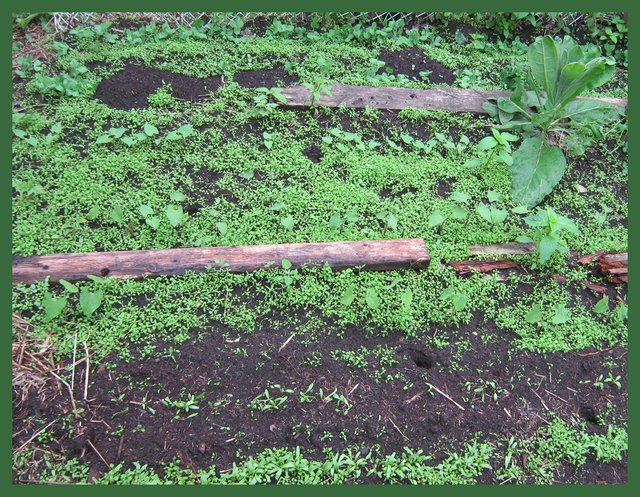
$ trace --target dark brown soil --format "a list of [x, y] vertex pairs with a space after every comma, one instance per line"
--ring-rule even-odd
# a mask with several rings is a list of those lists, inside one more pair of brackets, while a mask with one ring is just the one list
[[304, 155], [310, 160], [315, 163], [319, 163], [323, 156], [322, 150], [318, 146], [314, 145], [307, 147], [303, 152]]
[[159, 88], [167, 84], [171, 85], [171, 91], [173, 96], [179, 99], [194, 101], [206, 99], [209, 93], [216, 90], [222, 83], [221, 77], [197, 78], [173, 73], [169, 71], [154, 69], [139, 65], [128, 64], [123, 70], [108, 78], [104, 79], [99, 83], [94, 97], [111, 107], [124, 110], [128, 110], [136, 108], [143, 108], [148, 106], [148, 97]]
[[255, 70], [241, 71], [234, 74], [234, 79], [241, 87], [255, 88], [264, 87], [268, 88], [277, 87], [288, 86], [299, 81], [298, 76], [286, 73], [282, 65], [277, 65], [272, 68], [265, 70]]
[[[385, 453], [401, 453], [406, 445], [442, 457], [441, 444], [459, 443], [478, 431], [496, 437], [527, 437], [544, 425], [550, 411], [568, 422], [585, 419], [589, 433], [607, 433], [600, 416], [612, 408], [617, 417], [626, 418], [626, 352], [622, 348], [541, 355], [511, 349], [514, 337], [476, 314], [472, 322], [453, 331], [449, 346], [437, 349], [424, 344], [437, 330], [427, 330], [414, 340], [398, 332], [384, 337], [371, 335], [369, 330], [351, 326], [341, 329], [329, 323], [321, 336], [306, 336], [294, 328], [269, 325], [249, 336], [212, 323], [173, 352], [168, 344], [156, 343], [157, 357], [140, 358], [133, 343], [134, 359], [124, 363], [115, 353], [107, 359], [116, 367], [110, 371], [102, 365], [90, 373], [89, 402], [78, 402], [86, 411], [73, 421], [74, 433], [53, 424], [56, 441], [52, 448], [90, 462], [96, 475], [104, 471], [104, 464], [89, 444], [89, 440], [106, 461], [141, 462], [161, 471], [160, 463], [178, 458], [192, 469], [206, 468], [215, 463], [220, 470], [231, 468], [240, 450], [244, 457], [270, 447], [300, 447], [308, 456], [320, 458], [325, 447], [341, 450], [354, 443], [365, 451], [380, 443]], [[25, 403], [14, 405], [14, 419], [17, 426], [35, 412], [43, 424], [69, 412], [69, 396], [52, 393], [44, 403], [34, 392]], [[288, 395], [287, 401], [277, 410], [260, 412], [247, 406], [272, 384], [295, 390], [295, 394], [272, 392], [272, 397]], [[347, 398], [351, 406], [347, 415], [335, 401], [302, 403], [299, 394], [313, 384], [312, 395], [321, 389], [327, 394], [335, 390]], [[622, 388], [597, 389], [590, 383], [603, 371], [602, 360], [609, 358], [615, 365], [611, 374], [621, 376]], [[199, 398], [197, 414], [188, 419], [163, 403], [163, 399], [181, 400], [191, 394]], [[598, 478], [614, 484], [626, 482], [626, 463], [600, 466]], [[368, 367], [359, 369], [332, 355], [341, 350], [365, 350]], [[487, 389], [485, 398], [472, 391], [484, 381], [498, 384], [498, 401], [493, 401], [493, 389]], [[377, 347], [387, 347], [397, 364], [385, 365], [372, 351]], [[24, 442], [31, 430], [13, 439], [14, 447]], [[75, 396], [82, 399], [82, 381], [78, 380]], [[570, 470], [563, 481], [581, 480]], [[278, 323], [277, 315], [263, 322]], [[309, 360], [321, 356], [319, 364]], [[139, 304], [148, 303], [148, 295]], [[445, 392], [452, 400], [437, 392]]]
[[452, 85], [457, 79], [451, 70], [439, 62], [427, 57], [423, 51], [416, 47], [412, 47], [399, 51], [392, 52], [386, 51], [381, 53], [378, 58], [386, 63], [386, 66], [380, 69], [383, 71], [388, 67], [392, 69], [394, 74], [403, 74], [411, 78], [422, 80], [419, 72], [426, 71], [431, 71], [427, 79], [432, 83]]

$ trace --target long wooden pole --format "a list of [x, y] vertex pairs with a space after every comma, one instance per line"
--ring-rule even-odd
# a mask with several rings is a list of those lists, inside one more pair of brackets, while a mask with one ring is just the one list
[[30, 284], [49, 276], [51, 281], [85, 279], [89, 275], [107, 276], [119, 278], [137, 278], [160, 275], [172, 275], [183, 274], [187, 271], [201, 272], [210, 268], [225, 268], [232, 272], [248, 272], [270, 267], [282, 267], [282, 259], [288, 260], [293, 268], [299, 268], [305, 265], [317, 267], [326, 263], [334, 270], [357, 267], [367, 270], [385, 270], [423, 268], [429, 264], [430, 256], [423, 239], [384, 240], [239, 246], [182, 248], [170, 249], [59, 254], [13, 258], [13, 282]]
[[[455, 112], [485, 113], [483, 105], [487, 100], [502, 97], [508, 98], [512, 93], [505, 91], [497, 91], [457, 88], [412, 89], [395, 87], [376, 87], [335, 84], [331, 88], [331, 96], [321, 92], [320, 98], [313, 102], [311, 92], [307, 87], [300, 85], [281, 89], [282, 94], [287, 99], [286, 106], [297, 107], [308, 107], [313, 104], [322, 106], [335, 107], [344, 106], [352, 108], [359, 108], [370, 107], [395, 110], [406, 108], [419, 108], [431, 110], [441, 110]], [[577, 97], [581, 99], [604, 101], [627, 108], [627, 100], [618, 98], [595, 97]]]

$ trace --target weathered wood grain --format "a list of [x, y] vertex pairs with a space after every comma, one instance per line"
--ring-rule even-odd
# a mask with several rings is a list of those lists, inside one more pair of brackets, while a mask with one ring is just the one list
[[454, 268], [459, 275], [464, 276], [469, 275], [474, 272], [479, 272], [484, 273], [496, 270], [513, 269], [518, 268], [521, 266], [514, 261], [506, 259], [499, 260], [476, 260], [454, 261], [447, 263]]
[[612, 253], [606, 253], [603, 251], [599, 251], [593, 254], [588, 254], [579, 258], [578, 262], [582, 264], [589, 264], [594, 263], [595, 272], [606, 277], [613, 283], [628, 283], [628, 252]]
[[[331, 87], [331, 95], [322, 94], [313, 104], [331, 107], [343, 106], [357, 108], [371, 107], [384, 109], [399, 110], [407, 107], [434, 110], [441, 110], [455, 112], [486, 113], [482, 106], [489, 98], [508, 97], [512, 94], [507, 91], [493, 91], [474, 89], [451, 88], [412, 89], [393, 87], [374, 87], [336, 84]], [[312, 103], [311, 91], [303, 85], [280, 89], [282, 93], [286, 98], [288, 103], [282, 105], [294, 107], [309, 107]], [[627, 99], [592, 97], [577, 97], [581, 99], [603, 100], [626, 108]]]
[[388, 270], [426, 267], [431, 259], [423, 239], [383, 240], [265, 245], [183, 248], [171, 249], [59, 254], [13, 258], [13, 282], [30, 284], [50, 276], [50, 281], [86, 279], [88, 275], [98, 275], [119, 278], [138, 278], [161, 275], [178, 275], [187, 271], [202, 272], [209, 267], [218, 268], [224, 267], [232, 272], [248, 272], [270, 267], [281, 267], [282, 258], [290, 261], [293, 269], [305, 266], [320, 266], [326, 262], [334, 270], [356, 267], [361, 267], [366, 270]]
[[510, 243], [485, 245], [469, 245], [468, 250], [471, 255], [498, 254], [496, 255], [525, 255], [534, 254], [536, 251], [536, 243], [530, 243], [508, 242]]

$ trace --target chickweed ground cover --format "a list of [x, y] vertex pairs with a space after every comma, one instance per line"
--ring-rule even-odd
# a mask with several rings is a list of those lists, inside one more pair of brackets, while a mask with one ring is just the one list
[[[457, 74], [458, 85], [489, 89], [509, 87], [505, 68], [524, 69], [528, 46], [520, 41], [451, 36], [433, 26], [417, 32], [393, 24], [362, 32], [360, 28], [304, 29], [276, 22], [262, 35], [242, 33], [243, 26], [178, 28], [147, 25], [118, 32], [105, 24], [58, 35], [46, 47], [56, 56], [45, 64], [20, 58], [13, 119], [13, 255], [203, 246], [424, 237], [433, 261], [426, 271], [376, 272], [286, 268], [236, 275], [223, 270], [138, 281], [100, 278], [68, 285], [45, 282], [13, 287], [13, 312], [29, 323], [13, 337], [54, 343], [60, 378], [73, 383], [76, 401], [81, 397], [86, 366], [68, 366], [85, 352], [92, 357], [88, 401], [63, 415], [67, 393], [41, 403], [41, 415], [14, 401], [14, 413], [21, 413], [17, 446], [53, 419], [61, 419], [14, 455], [14, 478], [25, 481], [124, 483], [352, 483], [587, 482], [599, 471], [612, 481], [626, 481], [626, 290], [601, 280], [572, 260], [572, 254], [627, 250], [626, 121], [615, 123], [581, 155], [569, 156], [565, 176], [537, 209], [526, 210], [512, 201], [506, 151], [519, 145], [514, 134], [489, 151], [479, 143], [497, 124], [490, 117], [408, 109], [398, 112], [313, 107], [302, 111], [279, 106], [276, 86], [240, 86], [233, 77], [243, 71], [280, 71], [320, 92], [334, 83], [429, 88], [437, 81], [434, 74], [406, 75], [386, 71], [377, 57], [412, 47]], [[148, 96], [146, 108], [114, 109], [93, 96], [97, 87], [131, 64], [170, 71], [193, 78], [222, 77], [219, 88], [193, 101], [177, 98], [175, 85], [162, 84]], [[445, 262], [469, 258], [467, 244], [510, 242], [519, 239], [539, 242], [536, 255], [514, 257], [526, 270], [507, 275], [459, 277]], [[627, 72], [621, 66], [601, 96], [625, 96]], [[154, 456], [148, 461], [120, 441], [132, 436]], [[86, 431], [92, 412], [110, 427]], [[606, 296], [585, 289], [584, 280], [604, 285]], [[577, 229], [554, 230], [557, 215]], [[445, 420], [460, 416], [463, 433]], [[558, 238], [553, 250], [540, 245], [551, 236]], [[38, 453], [56, 439], [60, 450]], [[108, 90], [136, 93], [135, 85]], [[197, 354], [203, 346], [209, 361]]]

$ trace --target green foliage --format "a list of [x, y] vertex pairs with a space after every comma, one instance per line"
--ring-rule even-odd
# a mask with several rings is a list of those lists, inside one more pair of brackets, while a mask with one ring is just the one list
[[[601, 85], [611, 78], [614, 69], [611, 61], [599, 55], [597, 49], [579, 47], [568, 35], [563, 39], [547, 36], [538, 38], [528, 49], [528, 91], [520, 84], [509, 99], [498, 98], [497, 105], [489, 104], [485, 107], [494, 116], [499, 118], [501, 125], [497, 128], [522, 131], [526, 135], [519, 149], [514, 153], [510, 171], [512, 179], [512, 196], [516, 202], [531, 207], [540, 203], [560, 181], [566, 168], [566, 162], [562, 149], [552, 142], [567, 137], [586, 136], [602, 138], [600, 127], [618, 116], [622, 111], [619, 107], [607, 102], [588, 100], [574, 100], [577, 95]], [[589, 137], [585, 144], [591, 143]]]
[[526, 224], [534, 228], [533, 237], [525, 236], [518, 237], [518, 241], [525, 242], [530, 242], [535, 241], [539, 258], [541, 264], [546, 264], [556, 252], [561, 253], [568, 253], [568, 246], [565, 239], [561, 234], [565, 231], [574, 235], [579, 235], [580, 231], [572, 220], [565, 216], [558, 214], [552, 208], [548, 207], [545, 209], [538, 209], [536, 213], [525, 218]]
[[89, 93], [95, 89], [95, 84], [93, 80], [88, 77], [88, 70], [86, 67], [75, 60], [71, 60], [69, 72], [61, 73], [55, 76], [48, 76], [41, 72], [37, 72], [34, 79], [34, 86], [36, 90], [44, 96], [51, 96], [55, 97], [64, 96], [69, 96], [78, 97], [82, 94]]
[[251, 409], [263, 412], [266, 411], [279, 410], [287, 401], [290, 394], [294, 393], [294, 389], [286, 388], [277, 384], [273, 385], [270, 385], [260, 394], [253, 399], [248, 405]]

